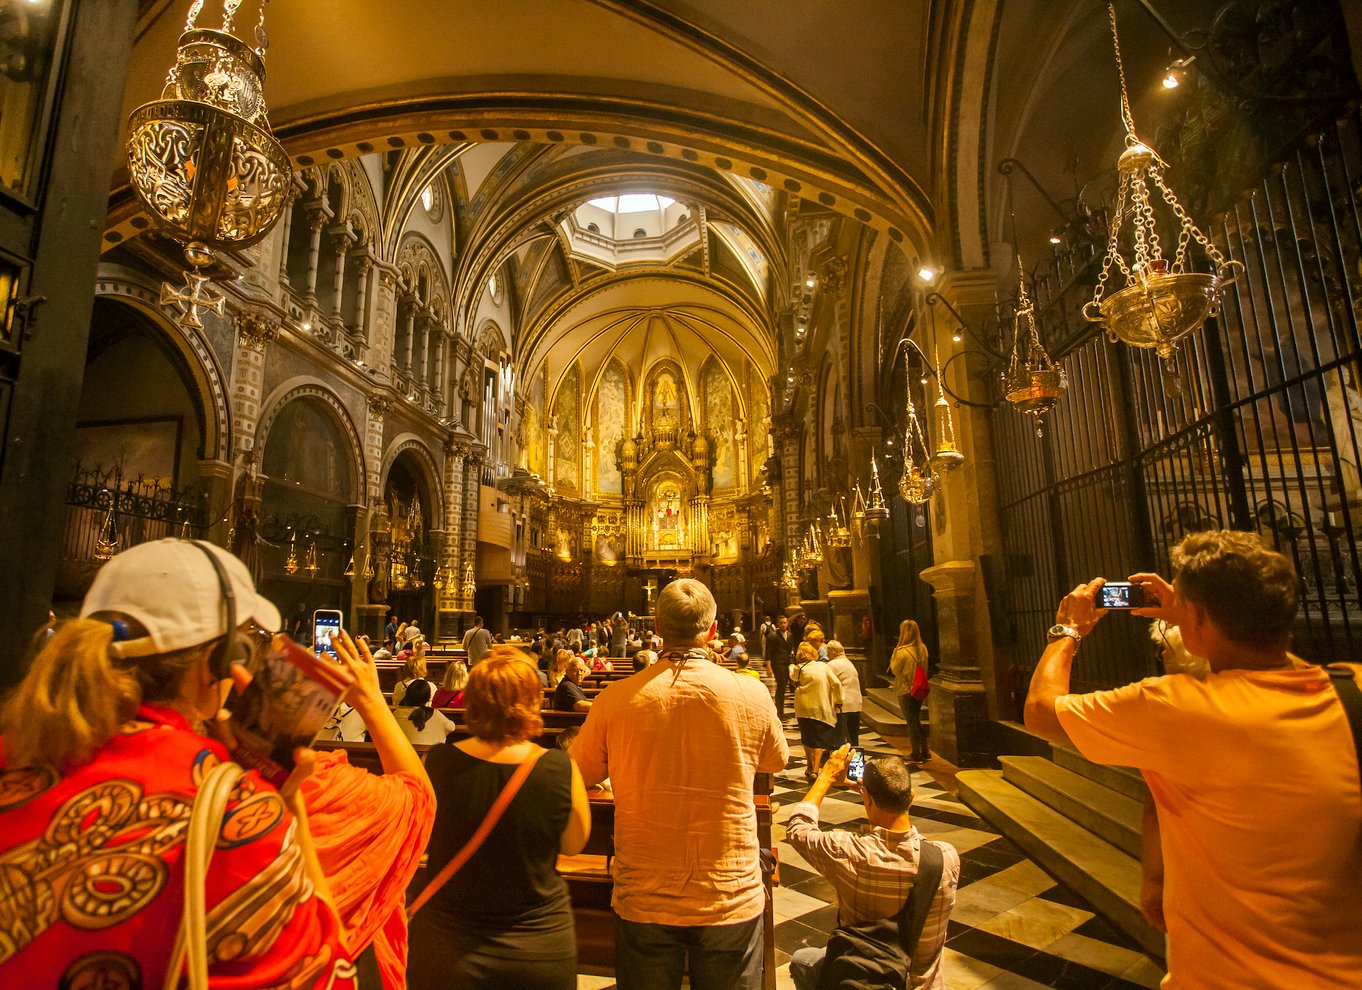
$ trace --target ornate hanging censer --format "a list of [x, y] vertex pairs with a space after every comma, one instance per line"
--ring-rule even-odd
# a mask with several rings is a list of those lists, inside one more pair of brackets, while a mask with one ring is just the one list
[[292, 533], [290, 540], [290, 547], [289, 552], [283, 567], [285, 573], [289, 575], [295, 574], [299, 568], [299, 563], [296, 551], [296, 533]]
[[782, 587], [789, 591], [797, 592], [799, 589], [799, 585], [795, 567], [791, 563], [787, 562], [784, 566], [782, 576]]
[[913, 504], [923, 504], [930, 500], [935, 491], [937, 479], [932, 471], [926, 435], [917, 416], [912, 396], [911, 376], [907, 375], [905, 366], [906, 388], [906, 424], [903, 443], [904, 459], [903, 473], [898, 483], [898, 491], [905, 500]]
[[376, 575], [372, 559], [372, 555], [366, 548], [365, 557], [365, 562], [363, 570], [363, 577], [366, 582], [373, 581]]
[[443, 566], [437, 566], [432, 579], [432, 585], [437, 592], [443, 592], [447, 583], [445, 573]]
[[465, 601], [471, 606], [475, 596], [476, 587], [475, 580], [475, 570], [471, 561], [465, 567], [463, 583], [463, 593]]
[[[1119, 187], [1111, 222], [1108, 247], [1092, 300], [1083, 309], [1084, 318], [1103, 326], [1110, 340], [1155, 350], [1172, 368], [1177, 343], [1219, 312], [1221, 291], [1234, 280], [1235, 261], [1229, 261], [1195, 225], [1164, 180], [1165, 162], [1136, 136], [1121, 58], [1114, 3], [1107, 3], [1120, 85], [1121, 114], [1126, 133], [1126, 149], [1118, 159]], [[1179, 223], [1175, 253], [1171, 261], [1164, 258], [1151, 201], [1150, 185], [1155, 186]], [[1187, 271], [1189, 248], [1193, 239], [1204, 249], [1216, 269], [1211, 274]], [[1125, 287], [1104, 300], [1108, 277], [1114, 264], [1125, 278]], [[1127, 218], [1131, 219], [1132, 257], [1129, 261], [1120, 252], [1120, 233]]]
[[93, 558], [100, 561], [108, 561], [119, 552], [121, 539], [117, 529], [116, 512], [116, 494], [106, 490], [100, 494], [108, 494], [110, 499], [109, 507], [102, 522], [93, 553]]
[[292, 170], [288, 157], [270, 130], [263, 93], [264, 55], [268, 42], [263, 25], [266, 0], [260, 0], [260, 18], [254, 30], [254, 48], [233, 35], [233, 20], [242, 0], [224, 0], [222, 25], [219, 30], [199, 28], [195, 24], [206, 0], [193, 0], [161, 98], [137, 108], [129, 119], [128, 156], [131, 186], [157, 231], [183, 245], [190, 270], [185, 273], [186, 290], [163, 284], [161, 305], [182, 304], [181, 325], [201, 329], [200, 308], [223, 313], [223, 297], [205, 290], [211, 278], [202, 271], [214, 263], [214, 250], [237, 250], [255, 243], [268, 233], [286, 206]]
[[1052, 408], [1066, 393], [1068, 385], [1067, 375], [1063, 368], [1049, 357], [1040, 340], [1034, 314], [1034, 307], [1027, 291], [1022, 259], [1018, 256], [1019, 287], [1017, 308], [1014, 317], [1014, 343], [1009, 365], [1000, 377], [1006, 401], [1019, 411], [1035, 418], [1037, 438], [1043, 437], [1043, 425], [1040, 417]]
[[824, 542], [827, 547], [838, 549], [848, 548], [851, 544], [851, 532], [845, 520], [845, 499], [842, 498], [842, 517], [838, 516], [835, 504], [830, 506]]
[[317, 550], [315, 540], [309, 546], [306, 552], [306, 568], [314, 578], [319, 569]]
[[823, 549], [818, 533], [818, 526], [816, 522], [810, 525], [806, 533], [803, 557], [803, 563], [809, 567], [815, 567], [823, 562]]
[[938, 394], [935, 403], [937, 414], [938, 440], [930, 464], [938, 473], [951, 471], [963, 465], [966, 459], [962, 451], [957, 448], [949, 402], [945, 394], [940, 363], [935, 360], [936, 354], [934, 349], [935, 376]]
[[357, 573], [355, 558], [355, 554], [353, 551], [343, 572], [343, 576], [349, 578], [354, 578]]

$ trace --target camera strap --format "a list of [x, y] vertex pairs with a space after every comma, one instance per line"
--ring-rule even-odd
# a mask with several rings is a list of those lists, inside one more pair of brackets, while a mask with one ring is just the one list
[[1359, 687], [1352, 669], [1338, 665], [1326, 665], [1324, 669], [1328, 675], [1346, 714], [1352, 733], [1359, 766], [1362, 767], [1362, 691]]

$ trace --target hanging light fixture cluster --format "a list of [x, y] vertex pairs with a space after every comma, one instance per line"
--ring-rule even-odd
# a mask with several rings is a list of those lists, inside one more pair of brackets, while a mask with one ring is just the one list
[[223, 297], [205, 290], [211, 278], [203, 272], [215, 262], [214, 250], [238, 250], [260, 241], [277, 222], [287, 202], [292, 170], [287, 154], [271, 133], [263, 91], [265, 51], [269, 42], [263, 26], [266, 0], [261, 0], [253, 47], [233, 35], [235, 16], [243, 0], [224, 0], [221, 29], [196, 27], [206, 0], [193, 0], [161, 98], [137, 108], [129, 118], [127, 151], [131, 186], [156, 231], [182, 244], [189, 267], [185, 290], [163, 285], [161, 305], [181, 304], [181, 325], [201, 329], [200, 308], [222, 315]]
[[[1165, 162], [1137, 136], [1130, 107], [1118, 37], [1115, 7], [1109, 0], [1108, 11], [1120, 87], [1121, 115], [1126, 133], [1126, 148], [1118, 160], [1119, 186], [1110, 226], [1108, 246], [1092, 300], [1083, 308], [1085, 318], [1104, 327], [1109, 339], [1142, 348], [1153, 348], [1171, 367], [1177, 343], [1219, 313], [1221, 291], [1234, 280], [1237, 261], [1228, 261], [1193, 221], [1164, 180]], [[1173, 259], [1165, 258], [1156, 223], [1151, 186], [1179, 221]], [[1215, 267], [1212, 273], [1189, 272], [1189, 251], [1192, 240], [1201, 246]], [[1104, 299], [1113, 266], [1123, 274], [1126, 286]], [[1129, 219], [1132, 249], [1129, 258], [1121, 253], [1121, 235]]]
[[1067, 375], [1063, 367], [1051, 359], [1041, 343], [1034, 313], [1034, 306], [1027, 290], [1022, 260], [1018, 255], [1018, 301], [1014, 319], [1014, 344], [1008, 367], [1002, 373], [1001, 380], [1004, 397], [1015, 409], [1034, 418], [1037, 438], [1043, 436], [1042, 415], [1050, 410], [1066, 393], [1068, 385]]

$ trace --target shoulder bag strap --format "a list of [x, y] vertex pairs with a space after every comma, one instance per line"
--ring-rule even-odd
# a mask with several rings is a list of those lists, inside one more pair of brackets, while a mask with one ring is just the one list
[[408, 921], [465, 865], [487, 838], [545, 751], [541, 750], [530, 756], [519, 765], [498, 796], [475, 833], [418, 896], [408, 909], [407, 914]]
[[920, 844], [918, 875], [899, 915], [900, 944], [910, 962], [919, 941], [934, 899], [939, 889], [944, 867], [944, 859], [941, 849], [923, 837]]
[[1351, 728], [1359, 765], [1362, 766], [1362, 692], [1357, 683], [1353, 672], [1350, 668], [1330, 665], [1324, 668], [1342, 704]]
[[215, 766], [201, 783], [191, 810], [184, 860], [184, 905], [182, 919], [164, 981], [165, 990], [175, 990], [187, 955], [188, 959], [187, 983], [190, 990], [208, 990], [208, 971], [205, 888], [208, 868], [221, 830], [223, 817], [233, 788], [245, 770], [235, 763], [226, 762]]

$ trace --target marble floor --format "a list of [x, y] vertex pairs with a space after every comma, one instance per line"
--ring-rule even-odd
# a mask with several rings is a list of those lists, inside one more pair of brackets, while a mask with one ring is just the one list
[[[946, 946], [945, 977], [947, 990], [1136, 990], [1157, 987], [1164, 970], [1093, 913], [1089, 904], [1045, 874], [1014, 846], [951, 796], [954, 769], [936, 759], [915, 775], [914, 823], [926, 837], [951, 842], [960, 854], [963, 868]], [[794, 987], [788, 973], [789, 955], [804, 945], [823, 946], [836, 921], [835, 892], [783, 840], [785, 820], [805, 791], [803, 755], [792, 720], [786, 724], [791, 751], [790, 766], [779, 776], [773, 798], [782, 884], [774, 891], [779, 990]], [[825, 827], [856, 828], [865, 823], [859, 796], [846, 792], [828, 795], [820, 815]], [[861, 744], [871, 753], [906, 753], [906, 740], [890, 740], [862, 732]], [[582, 976], [577, 986], [601, 990], [615, 986], [612, 980]]]

